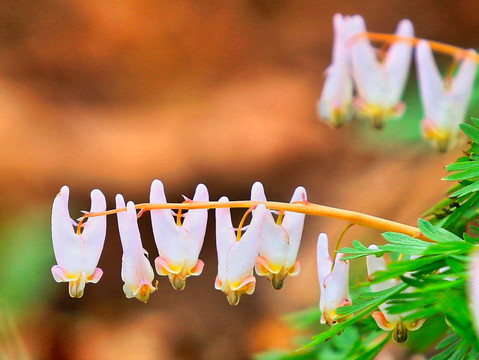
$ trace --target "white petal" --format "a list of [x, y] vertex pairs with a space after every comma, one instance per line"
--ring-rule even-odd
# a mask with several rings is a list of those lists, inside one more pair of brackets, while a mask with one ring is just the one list
[[[381, 256], [382, 257], [377, 257], [374, 255], [370, 255], [366, 257], [368, 274], [370, 277], [376, 272], [385, 271], [387, 270], [386, 265], [385, 259]], [[371, 284], [370, 286], [372, 291], [375, 292], [385, 290], [397, 285], [399, 283], [393, 279], [389, 279], [385, 281], [377, 284]], [[378, 249], [377, 245], [370, 245], [368, 249]]]
[[420, 41], [416, 47], [416, 61], [418, 77], [418, 82], [423, 106], [425, 114], [425, 118], [428, 118], [437, 121], [441, 118], [442, 104], [444, 101], [445, 92], [443, 80], [438, 69], [429, 45], [426, 41]]
[[[383, 96], [381, 84], [380, 64], [379, 64], [374, 50], [369, 40], [366, 37], [362, 36], [352, 40], [351, 50], [351, 54], [353, 73], [353, 77], [360, 96], [369, 103], [377, 103]], [[354, 16], [351, 20], [351, 33], [354, 34], [365, 32], [367, 32], [363, 18], [359, 16]]]
[[[186, 255], [187, 259], [187, 264], [189, 268], [194, 267], [198, 260], [199, 254], [203, 245], [207, 225], [208, 211], [207, 209], [192, 209], [187, 212], [184, 219], [182, 227], [188, 232], [189, 236], [186, 244], [185, 245], [187, 253]], [[208, 191], [205, 185], [199, 184], [196, 189], [193, 201], [204, 202], [209, 201]]]
[[[177, 225], [173, 217], [170, 209], [162, 209], [158, 210], [150, 210], [153, 232], [158, 251], [161, 257], [165, 258], [170, 265], [179, 266], [183, 264], [185, 260], [187, 252], [186, 248], [186, 244], [189, 234], [183, 227]], [[154, 180], [151, 186], [150, 195], [150, 203], [167, 203], [163, 185], [160, 180]]]
[[[291, 264], [288, 265], [287, 256], [290, 245], [289, 240], [289, 236], [284, 226], [277, 224], [272, 215], [270, 210], [266, 210], [266, 214], [261, 234], [261, 238], [259, 246], [259, 253], [263, 258], [261, 264], [257, 264], [257, 273], [261, 275], [267, 275], [267, 273], [278, 273], [285, 266], [288, 268], [294, 265], [295, 257]], [[251, 201], [267, 201], [264, 191], [263, 185], [259, 182], [253, 184], [251, 192]], [[267, 268], [268, 272], [264, 272]]]
[[[467, 107], [469, 103], [472, 93], [476, 75], [477, 65], [476, 61], [470, 58], [466, 58], [462, 62], [454, 79], [453, 80], [451, 88], [448, 92], [448, 100], [451, 93], [450, 100], [454, 105], [451, 113], [451, 120], [456, 128], [460, 123], [463, 122], [466, 114]], [[471, 49], [470, 51], [476, 54], [476, 52]]]
[[332, 57], [332, 63], [342, 63], [346, 61], [346, 50], [345, 43], [348, 36], [348, 32], [347, 21], [341, 14], [337, 13], [333, 17], [333, 25], [334, 35]]
[[332, 310], [338, 308], [342, 302], [343, 304], [345, 300], [351, 302], [351, 298], [349, 292], [349, 261], [343, 261], [339, 260], [345, 255], [341, 254], [337, 254], [335, 261], [335, 264], [331, 276], [326, 283], [326, 298], [324, 301], [324, 305], [326, 310]]
[[[305, 214], [300, 213], [296, 212], [285, 211], [282, 225], [286, 231], [289, 237], [289, 243], [287, 257], [287, 267], [292, 266], [296, 260], [296, 258], [300, 244], [304, 225]], [[300, 201], [307, 201], [307, 197], [306, 190], [301, 186], [296, 188], [290, 201], [290, 203], [294, 203]]]
[[82, 257], [80, 249], [81, 241], [75, 234], [69, 214], [68, 207], [69, 189], [67, 186], [63, 186], [57, 196], [55, 197], [52, 208], [52, 239], [55, 256], [58, 265], [66, 272], [79, 274], [82, 269]]
[[352, 80], [349, 68], [348, 54], [346, 46], [346, 42], [349, 34], [347, 20], [343, 18], [341, 14], [335, 14], [333, 18], [334, 35], [332, 61], [326, 72], [326, 77], [318, 104], [318, 112], [321, 118], [333, 121], [335, 120], [335, 111], [344, 114], [344, 120], [349, 120], [351, 115], [350, 108], [353, 95], [353, 89]]
[[[451, 91], [459, 98], [467, 99], [466, 104], [471, 95], [471, 89], [476, 77], [477, 64], [475, 60], [467, 56], [461, 63], [458, 70], [456, 75], [453, 80]], [[477, 54], [474, 49], [467, 50], [473, 54]]]
[[[122, 211], [117, 213], [117, 223], [119, 230], [120, 238], [122, 245], [123, 249], [127, 248], [127, 245], [126, 240], [128, 235], [127, 234], [127, 226], [128, 220], [127, 213], [126, 211]], [[115, 198], [116, 209], [122, 208], [126, 208], [125, 202], [123, 197], [121, 194], [117, 194]]]
[[289, 246], [288, 240], [289, 238], [287, 233], [283, 226], [277, 225], [269, 210], [267, 210], [263, 225], [259, 247], [259, 254], [265, 258], [270, 268], [274, 269], [276, 274], [285, 264], [286, 251]]
[[65, 274], [63, 269], [59, 266], [58, 265], [54, 265], [51, 269], [52, 274], [56, 282], [60, 283], [61, 282], [67, 282], [70, 280], [66, 274]]
[[[142, 279], [152, 282], [154, 275], [153, 270], [148, 260], [144, 255], [137, 220], [137, 216], [134, 204], [130, 201], [127, 205], [127, 209], [126, 214], [120, 213], [117, 214], [118, 216], [120, 232], [123, 248], [122, 265], [121, 276], [126, 285], [133, 289], [138, 288]], [[117, 196], [117, 206], [120, 206], [123, 199]]]
[[321, 119], [331, 120], [334, 116], [334, 112], [341, 112], [345, 114], [345, 120], [349, 120], [351, 115], [349, 112], [349, 108], [352, 102], [353, 94], [353, 85], [346, 62], [337, 62], [330, 65], [328, 68], [321, 95], [318, 104], [317, 110]]
[[[392, 106], [396, 105], [400, 100], [408, 77], [412, 56], [412, 44], [407, 41], [398, 40], [389, 49], [385, 58], [384, 65], [387, 77], [387, 98], [386, 103]], [[396, 32], [396, 35], [406, 37], [414, 37], [414, 29], [412, 23], [406, 19], [399, 22]]]
[[261, 182], [256, 182], [252, 185], [251, 192], [251, 201], [260, 201], [265, 202], [267, 201], [263, 186]]
[[325, 233], [321, 233], [318, 238], [317, 247], [317, 265], [318, 277], [320, 285], [321, 291], [323, 291], [325, 281], [327, 277], [331, 274], [332, 262], [328, 249], [329, 245], [328, 237]]
[[[283, 266], [285, 257], [285, 249], [288, 243], [288, 236], [285, 231], [281, 226], [277, 225], [272, 215], [270, 210], [267, 210], [261, 234], [261, 237], [259, 247], [259, 254], [264, 257], [269, 267], [272, 267], [279, 271], [279, 269]], [[260, 182], [255, 182], [252, 187], [251, 192], [251, 201], [261, 201], [265, 202], [267, 201], [263, 186]]]
[[[81, 235], [86, 244], [84, 256], [84, 263], [86, 275], [88, 277], [93, 274], [98, 264], [104, 244], [106, 235], [106, 215], [105, 215], [88, 218]], [[106, 201], [105, 197], [100, 190], [94, 189], [91, 193], [91, 207], [90, 212], [104, 212], [106, 209]]]
[[261, 203], [256, 209], [249, 227], [247, 231], [243, 235], [239, 241], [235, 241], [231, 246], [226, 256], [228, 280], [232, 283], [239, 283], [246, 279], [247, 277], [252, 275], [258, 251], [259, 244], [263, 223], [267, 214], [267, 208]]
[[[124, 212], [117, 213], [119, 228], [126, 236], [122, 241], [123, 250], [144, 256], [143, 246], [142, 248], [140, 233], [137, 221], [137, 215], [135, 207], [133, 202], [129, 201], [127, 205], [127, 210]], [[117, 208], [123, 201], [122, 197], [120, 203], [117, 202]], [[118, 195], [117, 198], [118, 201]]]
[[[230, 208], [218, 208], [215, 210], [216, 224], [216, 242], [218, 261], [218, 280], [221, 282], [225, 281], [226, 275], [226, 259], [227, 253], [230, 248], [235, 242], [236, 238], [231, 219]], [[229, 201], [227, 197], [221, 197], [218, 202], [227, 202]]]

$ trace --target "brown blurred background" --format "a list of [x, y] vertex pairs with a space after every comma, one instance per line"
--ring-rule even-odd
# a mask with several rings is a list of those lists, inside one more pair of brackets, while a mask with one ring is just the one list
[[[479, 43], [477, 1], [446, 2], [433, 0], [417, 2], [391, 1], [281, 1], [277, 0], [141, 1], [3, 0], [0, 4], [0, 144], [1, 148], [0, 295], [3, 347], [9, 352], [23, 350], [31, 359], [249, 359], [253, 353], [271, 348], [291, 348], [294, 331], [280, 320], [283, 314], [317, 305], [319, 296], [313, 252], [318, 232], [327, 232], [333, 242], [346, 224], [329, 219], [307, 218], [299, 257], [302, 269], [299, 277], [287, 279], [284, 290], [274, 291], [262, 277], [253, 296], [245, 296], [237, 308], [229, 306], [224, 295], [213, 287], [217, 264], [212, 213], [201, 258], [207, 264], [201, 277], [189, 279], [183, 293], [172, 289], [166, 278], [159, 278], [159, 289], [146, 304], [124, 298], [120, 276], [121, 250], [114, 216], [109, 218], [107, 242], [99, 265], [105, 273], [98, 285], [88, 285], [83, 299], [69, 299], [66, 284], [55, 284], [49, 270], [55, 264], [51, 244], [49, 222], [52, 200], [63, 184], [71, 188], [70, 212], [73, 219], [89, 207], [89, 191], [97, 187], [106, 194], [109, 208], [113, 207], [115, 193], [121, 193], [129, 200], [146, 203], [152, 179], [163, 180], [169, 201], [181, 201], [181, 194], [192, 196], [196, 183], [206, 183], [212, 200], [224, 195], [236, 200], [247, 199], [253, 181], [263, 181], [268, 198], [287, 202], [296, 186], [305, 185], [311, 202], [356, 210], [412, 224], [422, 211], [440, 199], [447, 185], [439, 179], [446, 174], [442, 167], [460, 154], [462, 145], [445, 155], [438, 155], [418, 139], [417, 123], [421, 117], [413, 71], [406, 97], [409, 121], [378, 132], [355, 122], [335, 131], [316, 119], [315, 104], [321, 90], [324, 69], [329, 65], [332, 39], [331, 16], [336, 12], [363, 15], [370, 31], [393, 32], [399, 19], [411, 18], [418, 36], [476, 49]], [[347, 233], [345, 241], [381, 242], [377, 231], [354, 227]], [[144, 246], [154, 259], [157, 255], [147, 215], [140, 220]], [[356, 261], [353, 279], [362, 277], [365, 265]], [[237, 224], [242, 212], [234, 212]]]

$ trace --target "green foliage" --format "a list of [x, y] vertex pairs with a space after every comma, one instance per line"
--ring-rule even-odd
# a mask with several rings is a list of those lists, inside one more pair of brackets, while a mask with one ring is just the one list
[[[307, 347], [298, 351], [290, 352], [282, 350], [272, 350], [255, 356], [255, 360], [304, 360], [329, 359], [336, 360], [347, 359], [358, 360], [362, 359], [366, 360], [375, 358], [375, 357], [385, 344], [389, 341], [389, 337], [376, 327], [373, 320], [370, 318], [359, 324], [347, 327], [340, 336], [334, 336], [320, 347]], [[311, 309], [300, 313], [290, 315], [286, 321], [295, 327], [304, 330], [315, 326], [305, 319], [310, 317], [312, 319], [321, 317], [318, 309]], [[301, 326], [294, 320], [299, 320]], [[300, 339], [304, 343], [305, 339]]]
[[[471, 118], [471, 124], [461, 124], [460, 128], [470, 139], [470, 146], [468, 151], [455, 162], [446, 166], [446, 170], [452, 173], [445, 177], [444, 180], [458, 182], [451, 190], [448, 199], [443, 203], [448, 205], [455, 204], [452, 208], [446, 211], [446, 215], [444, 220], [441, 224], [442, 227], [451, 231], [459, 235], [465, 232], [467, 225], [477, 217], [477, 211], [476, 209], [479, 204], [479, 119]], [[432, 212], [431, 215], [437, 218], [437, 213]]]
[[[352, 327], [362, 327], [370, 318], [370, 314], [387, 301], [386, 308], [390, 314], [399, 314], [405, 321], [431, 318], [442, 319], [443, 326], [428, 339], [429, 344], [436, 343], [444, 336], [444, 328], [449, 328], [455, 337], [450, 344], [444, 343], [438, 350], [437, 359], [448, 358], [467, 359], [479, 350], [479, 345], [474, 332], [471, 332], [472, 323], [467, 304], [467, 299], [464, 288], [467, 281], [468, 255], [476, 245], [468, 236], [467, 241], [444, 229], [433, 225], [425, 220], [420, 219], [417, 224], [421, 232], [430, 242], [413, 238], [403, 234], [389, 232], [382, 234], [387, 244], [378, 246], [378, 249], [368, 249], [356, 240], [352, 248], [342, 248], [339, 252], [348, 255], [342, 259], [355, 259], [359, 257], [390, 255], [398, 254], [418, 256], [413, 259], [389, 262], [386, 271], [375, 273], [368, 283], [363, 284], [358, 295], [354, 299], [352, 305], [338, 308], [336, 312], [343, 321], [314, 336], [311, 342], [303, 345], [294, 355], [282, 355], [281, 359], [292, 359], [313, 351], [316, 355], [325, 350], [314, 351], [310, 349], [323, 349], [319, 344], [336, 339], [341, 332], [345, 332]], [[374, 326], [362, 338], [363, 351], [360, 358], [375, 358], [363, 349], [371, 349], [371, 354], [377, 354], [390, 338], [389, 334], [379, 336], [380, 342], [376, 339], [366, 344], [367, 335], [377, 332], [378, 328]], [[382, 282], [391, 278], [398, 279], [398, 285], [379, 292], [369, 292], [367, 285]], [[349, 355], [341, 359], [356, 358]], [[317, 312], [316, 320], [320, 319]], [[305, 357], [315, 359], [320, 357]]]
[[[479, 226], [473, 226], [478, 217], [479, 201], [479, 119], [472, 119], [471, 124], [461, 124], [461, 130], [471, 139], [469, 150], [455, 162], [445, 167], [450, 174], [443, 179], [455, 183], [449, 191], [448, 196], [423, 214], [429, 221], [418, 219], [418, 228], [427, 241], [398, 233], [388, 232], [381, 234], [386, 242], [373, 250], [354, 240], [351, 247], [345, 247], [337, 251], [345, 255], [341, 260], [353, 260], [367, 256], [386, 256], [392, 259], [407, 259], [388, 262], [386, 271], [377, 272], [358, 287], [351, 305], [336, 309], [340, 322], [313, 336], [309, 342], [302, 340], [299, 349], [293, 353], [283, 352], [272, 352], [260, 355], [257, 360], [296, 359], [373, 359], [391, 338], [390, 334], [380, 331], [370, 316], [381, 304], [389, 314], [399, 315], [403, 321], [427, 320], [424, 326], [409, 338], [408, 345], [412, 351], [425, 351], [435, 346], [435, 352], [431, 360], [457, 359], [471, 360], [479, 358], [479, 342], [472, 323], [467, 292], [470, 254], [479, 248]], [[290, 321], [301, 327], [317, 329], [320, 317], [319, 310], [314, 310], [291, 317]], [[397, 285], [382, 291], [372, 293], [369, 289], [369, 284], [380, 283], [395, 278]]]
[[46, 271], [54, 262], [51, 246], [50, 242], [44, 240], [50, 238], [50, 228], [46, 226], [49, 222], [43, 211], [34, 211], [15, 221], [6, 221], [0, 231], [0, 235], [3, 240], [0, 247], [0, 271], [2, 278], [0, 285], [0, 312], [5, 311], [11, 314], [25, 308], [29, 308], [32, 303], [48, 300], [48, 292], [51, 287], [45, 286], [45, 283], [53, 281], [50, 274]]

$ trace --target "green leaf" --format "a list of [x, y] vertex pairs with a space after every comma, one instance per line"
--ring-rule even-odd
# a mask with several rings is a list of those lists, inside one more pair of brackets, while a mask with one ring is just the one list
[[[469, 234], [464, 234], [464, 240], [469, 243], [474, 244], [478, 244], [479, 242], [479, 237], [474, 237], [467, 235]], [[479, 234], [479, 228], [475, 226], [471, 226], [470, 229], [472, 233]]]
[[474, 168], [469, 169], [452, 174], [447, 176], [443, 178], [443, 180], [450, 181], [457, 181], [471, 179], [475, 178], [479, 176], [479, 168], [474, 167]]
[[459, 125], [460, 129], [472, 140], [477, 143], [479, 143], [479, 129], [473, 125], [465, 123], [463, 123]]
[[376, 341], [372, 343], [363, 351], [354, 351], [347, 359], [354, 360], [370, 360], [375, 359], [378, 354], [391, 338], [389, 334], [387, 333], [382, 335], [382, 339], [380, 336]]
[[352, 254], [347, 256], [342, 257], [342, 260], [348, 260], [366, 256], [371, 255], [382, 256], [384, 253], [384, 251], [379, 249], [369, 249], [356, 240], [353, 240], [352, 244], [354, 248], [346, 247], [342, 248], [337, 252], [339, 253], [348, 254]]
[[474, 117], [471, 117], [470, 119], [473, 125], [477, 127], [479, 127], [479, 119]]
[[458, 341], [459, 337], [458, 335], [454, 334], [452, 334], [441, 341], [435, 348], [439, 350], [448, 347], [457, 341]]
[[469, 169], [474, 168], [479, 168], [479, 161], [471, 161], [467, 160], [465, 161], [459, 161], [448, 165], [444, 168], [448, 171], [460, 171]]
[[423, 254], [426, 249], [432, 244], [427, 242], [417, 239], [411, 237], [404, 234], [397, 233], [391, 232], [386, 232], [381, 235], [391, 244], [382, 245], [378, 247], [381, 249], [387, 251], [392, 251], [409, 255], [418, 255]]
[[422, 255], [427, 248], [417, 247], [413, 246], [409, 246], [390, 244], [385, 244], [387, 245], [383, 245], [379, 246], [380, 249], [389, 252], [401, 253], [405, 255]]
[[455, 349], [455, 346], [451, 346], [442, 352], [434, 356], [429, 360], [448, 360]]
[[420, 218], [418, 221], [418, 226], [422, 234], [432, 240], [437, 242], [458, 241], [463, 241], [462, 239], [450, 232], [444, 229], [435, 227], [429, 222]]
[[451, 255], [466, 252], [472, 249], [473, 245], [467, 242], [463, 241], [459, 242], [456, 241], [452, 242], [445, 242], [432, 245], [425, 251], [424, 255], [432, 255], [447, 254]]
[[447, 218], [445, 222], [442, 225], [442, 227], [457, 234], [458, 233], [462, 235], [465, 232], [467, 224], [475, 218], [477, 217], [476, 208], [479, 202], [479, 192], [471, 193], [464, 202], [462, 202], [460, 207], [455, 209]]
[[462, 197], [471, 193], [479, 191], [479, 181], [477, 181], [460, 189], [450, 195], [451, 198], [457, 198]]

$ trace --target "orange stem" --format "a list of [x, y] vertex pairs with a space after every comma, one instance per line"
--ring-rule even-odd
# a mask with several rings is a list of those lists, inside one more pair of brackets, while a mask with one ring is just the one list
[[243, 216], [237, 229], [236, 241], [240, 241], [241, 237], [241, 231], [245, 221], [248, 215], [252, 210], [252, 208], [249, 208], [245, 213]]
[[177, 226], [181, 226], [181, 219], [182, 209], [178, 209], [176, 222]]
[[[156, 204], [146, 203], [135, 205], [136, 209], [147, 211], [161, 209], [202, 209], [225, 208], [249, 208], [254, 207], [262, 203], [270, 210], [287, 211], [301, 213], [308, 215], [321, 216], [343, 220], [353, 224], [364, 226], [384, 231], [398, 232], [427, 241], [431, 240], [423, 235], [417, 227], [412, 226], [381, 218], [357, 212], [306, 202], [294, 203], [287, 203], [267, 201], [266, 202], [256, 201], [241, 201], [219, 202], [199, 202], [195, 201], [186, 203], [162, 203]], [[126, 211], [126, 207], [102, 212], [85, 214], [83, 218], [97, 216], [114, 214], [119, 212]]]
[[428, 42], [430, 46], [433, 51], [457, 57], [458, 59], [462, 59], [468, 57], [479, 63], [479, 54], [472, 51], [461, 48], [453, 45], [445, 44], [440, 42], [423, 39], [412, 37], [408, 37], [391, 34], [378, 33], [370, 32], [365, 33], [360, 33], [356, 36], [365, 36], [372, 41], [383, 42], [406, 41], [410, 43], [415, 46], [420, 40], [424, 40]]

